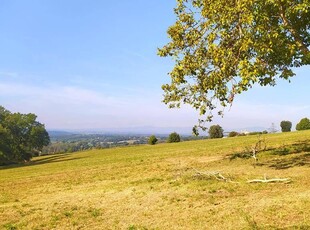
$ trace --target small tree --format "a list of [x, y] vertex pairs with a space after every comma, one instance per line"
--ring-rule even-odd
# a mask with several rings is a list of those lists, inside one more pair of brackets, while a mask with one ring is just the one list
[[292, 127], [292, 122], [288, 121], [281, 121], [280, 125], [281, 127], [282, 132], [290, 132]]
[[175, 132], [171, 133], [168, 137], [167, 142], [170, 143], [176, 142], [180, 142], [181, 139], [179, 134]]
[[155, 145], [156, 144], [158, 140], [155, 136], [156, 135], [151, 135], [148, 140], [148, 144], [153, 145]]
[[300, 121], [296, 126], [296, 130], [306, 130], [310, 129], [310, 120], [308, 118], [304, 118], [300, 120]]
[[221, 126], [217, 125], [212, 125], [209, 129], [209, 136], [211, 139], [218, 138], [222, 138], [223, 136], [223, 130]]
[[239, 135], [239, 133], [235, 131], [231, 131], [228, 135], [230, 137], [234, 137]]

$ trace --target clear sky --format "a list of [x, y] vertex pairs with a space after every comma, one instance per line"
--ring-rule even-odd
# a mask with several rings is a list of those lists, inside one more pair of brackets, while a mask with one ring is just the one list
[[[169, 129], [171, 127], [192, 127], [197, 121], [197, 111], [187, 107], [179, 110], [170, 110], [161, 102], [162, 98], [161, 85], [170, 81], [167, 74], [174, 64], [170, 59], [157, 57], [157, 48], [168, 42], [166, 31], [169, 25], [173, 24], [175, 18], [173, 12], [176, 0], [121, 0], [117, 1], [97, 0], [88, 1], [82, 0], [0, 0], [0, 104], [12, 112], [33, 113], [38, 114], [38, 120], [46, 125], [47, 129], [70, 129], [74, 130], [91, 129], [120, 129], [138, 127], [161, 127]], [[294, 126], [303, 117], [310, 117], [309, 88], [310, 83], [309, 66], [296, 70], [297, 75], [290, 83], [282, 81], [275, 87], [257, 87], [237, 97], [231, 109], [226, 111], [224, 119], [216, 117], [215, 122], [227, 129], [242, 129], [248, 127], [270, 127], [273, 121], [278, 126], [281, 120], [291, 120]]]

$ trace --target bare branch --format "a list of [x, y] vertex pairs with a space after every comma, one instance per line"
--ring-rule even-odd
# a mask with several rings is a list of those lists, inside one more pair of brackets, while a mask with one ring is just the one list
[[218, 180], [218, 181], [222, 181], [232, 183], [238, 183], [240, 182], [235, 182], [230, 179], [225, 177], [218, 171], [211, 171], [203, 172], [196, 170], [198, 169], [193, 168], [193, 170], [197, 173], [193, 176], [196, 177], [200, 178], [203, 177], [212, 178]]
[[247, 183], [274, 183], [279, 182], [290, 183], [291, 181], [291, 179], [289, 178], [278, 178], [268, 179], [264, 178], [266, 179], [258, 179], [248, 180]]

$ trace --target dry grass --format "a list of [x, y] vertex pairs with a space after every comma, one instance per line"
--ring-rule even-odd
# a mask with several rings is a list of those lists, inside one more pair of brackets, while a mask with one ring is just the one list
[[[310, 229], [310, 167], [309, 145], [310, 131], [265, 135], [269, 150], [260, 154], [259, 164], [254, 168], [252, 159], [241, 159], [229, 160], [229, 155], [243, 151], [245, 147], [253, 145], [257, 140], [256, 136], [186, 142], [175, 144], [163, 144], [152, 146], [142, 146], [89, 151], [72, 154], [65, 154], [34, 158], [32, 163], [22, 166], [15, 166], [0, 168], [0, 229], [153, 229]], [[289, 184], [249, 184], [245, 181], [249, 179], [263, 178], [264, 174], [270, 177], [290, 177], [293, 182]], [[223, 175], [238, 183], [223, 182], [211, 179], [194, 177], [195, 169], [202, 171], [220, 170]]]

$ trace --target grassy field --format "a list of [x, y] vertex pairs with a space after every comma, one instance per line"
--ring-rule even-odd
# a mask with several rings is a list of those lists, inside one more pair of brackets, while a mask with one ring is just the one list
[[[87, 151], [71, 154], [63, 154], [34, 158], [30, 164], [0, 168], [0, 229], [168, 229], [310, 229], [310, 130], [290, 133], [264, 135], [268, 150], [259, 154], [258, 164], [254, 168], [253, 159], [238, 158], [230, 159], [233, 155], [238, 156], [257, 142], [258, 136], [237, 137], [222, 139], [185, 142], [173, 144], [163, 144], [152, 146], [140, 146]], [[291, 178], [292, 183], [267, 183], [249, 184], [246, 180], [263, 178], [265, 174], [269, 178]], [[206, 177], [198, 177], [196, 170], [203, 172], [210, 171], [219, 171], [233, 182], [226, 182]]]

